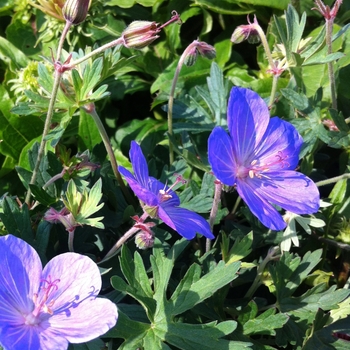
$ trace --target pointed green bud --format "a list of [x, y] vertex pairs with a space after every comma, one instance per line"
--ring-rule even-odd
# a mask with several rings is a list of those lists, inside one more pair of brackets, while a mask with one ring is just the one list
[[74, 25], [76, 25], [84, 21], [85, 20], [90, 6], [90, 1], [92, 0], [67, 0], [62, 10], [62, 12], [66, 21]]

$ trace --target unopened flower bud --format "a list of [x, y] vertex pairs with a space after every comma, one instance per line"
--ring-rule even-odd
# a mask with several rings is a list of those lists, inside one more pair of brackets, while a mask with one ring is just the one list
[[196, 62], [198, 54], [199, 53], [200, 55], [209, 59], [214, 59], [216, 56], [216, 51], [214, 47], [210, 45], [205, 42], [194, 40], [190, 45], [188, 48], [188, 51], [185, 58], [184, 63], [187, 66], [191, 66]]
[[185, 57], [184, 63], [186, 66], [190, 66], [194, 65], [197, 59], [198, 53], [198, 52], [195, 46], [193, 46], [188, 52], [186, 56]]
[[156, 22], [144, 21], [134, 21], [123, 31], [122, 36], [124, 42], [124, 46], [128, 48], [132, 48], [141, 49], [147, 46], [160, 36], [156, 34], [160, 31], [159, 30]]
[[322, 124], [329, 128], [330, 131], [335, 131], [339, 132], [340, 131], [338, 127], [336, 125], [334, 121], [329, 119], [327, 119], [322, 121]]
[[90, 0], [67, 0], [62, 10], [62, 12], [66, 21], [72, 24], [76, 25], [84, 21], [86, 18], [89, 8], [90, 4]]
[[158, 33], [165, 27], [173, 22], [182, 23], [179, 15], [176, 11], [172, 11], [172, 15], [171, 19], [162, 25], [159, 26], [159, 24], [155, 22], [145, 21], [140, 21], [140, 20], [132, 22], [122, 33], [123, 45], [128, 48], [142, 49], [147, 46], [159, 37]]
[[216, 56], [216, 51], [214, 47], [210, 45], [205, 42], [198, 42], [197, 51], [204, 57], [210, 59], [214, 59]]
[[154, 233], [150, 230], [148, 231], [142, 231], [138, 233], [135, 237], [135, 243], [137, 247], [138, 248], [144, 250], [153, 247], [154, 243]]
[[254, 19], [253, 23], [250, 22], [248, 17], [248, 25], [242, 25], [237, 27], [234, 31], [231, 37], [231, 41], [236, 44], [243, 42], [245, 40], [249, 40], [247, 41], [251, 44], [255, 44], [260, 42], [260, 39], [259, 34], [257, 30], [257, 26], [259, 26], [255, 16], [254, 15]]

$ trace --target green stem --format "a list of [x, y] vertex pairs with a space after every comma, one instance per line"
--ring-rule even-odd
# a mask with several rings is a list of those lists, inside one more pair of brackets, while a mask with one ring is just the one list
[[269, 250], [269, 251], [266, 257], [260, 264], [257, 270], [257, 274], [251, 286], [245, 295], [244, 298], [251, 299], [253, 295], [257, 289], [261, 284], [261, 277], [263, 273], [268, 262], [277, 258], [275, 255], [278, 251], [280, 247], [274, 247]]
[[[55, 71], [53, 87], [49, 104], [43, 132], [41, 141], [35, 165], [31, 179], [29, 184], [35, 184], [42, 158], [43, 158], [47, 141], [46, 138], [49, 132], [51, 124], [52, 117], [54, 112], [54, 107], [62, 75], [62, 71], [59, 69], [55, 69]], [[56, 61], [55, 63], [60, 61], [60, 58], [64, 41], [70, 27], [71, 23], [67, 21], [63, 30], [58, 47], [56, 55]], [[25, 201], [30, 208], [30, 203], [31, 191], [29, 186]]]
[[69, 252], [74, 252], [74, 248], [73, 244], [74, 238], [74, 234], [75, 230], [73, 231], [69, 231], [68, 234], [68, 248]]
[[[213, 230], [215, 219], [217, 215], [218, 209], [220, 203], [222, 190], [222, 183], [216, 179], [215, 184], [215, 190], [213, 202], [211, 212], [210, 211], [209, 223], [211, 231], [213, 232]], [[208, 252], [211, 248], [211, 241], [208, 237], [206, 240], [206, 252]]]
[[350, 173], [347, 173], [336, 177], [325, 180], [320, 181], [315, 183], [317, 187], [319, 187], [334, 183], [335, 183], [344, 179], [349, 179], [350, 177]]
[[[333, 62], [328, 62], [328, 75], [330, 84], [330, 88], [332, 103], [332, 107], [333, 109], [337, 109], [336, 88], [335, 82], [335, 78]], [[330, 54], [332, 53], [332, 38], [333, 28], [334, 18], [330, 18], [332, 19], [326, 19], [326, 37], [327, 53]]]
[[312, 234], [311, 236], [312, 238], [320, 241], [330, 245], [337, 248], [338, 249], [348, 251], [350, 252], [350, 245], [345, 243], [335, 241], [331, 239], [322, 237], [320, 236], [315, 235], [317, 234]]
[[269, 103], [269, 108], [274, 103], [276, 91], [277, 91], [277, 85], [279, 77], [279, 75], [277, 75], [273, 74], [272, 88], [271, 91]]
[[255, 27], [254, 27], [258, 33], [259, 36], [261, 40], [261, 42], [264, 48], [265, 53], [267, 57], [271, 69], [273, 69], [275, 65], [274, 66], [274, 61], [273, 61], [271, 52], [264, 32], [260, 26], [261, 25], [255, 25]]
[[51, 184], [60, 179], [62, 179], [66, 172], [66, 168], [64, 168], [61, 173], [57, 174], [51, 178], [46, 182], [42, 188], [44, 189], [48, 188]]
[[[99, 264], [104, 262], [108, 260], [114, 256], [118, 251], [121, 246], [129, 239], [140, 230], [140, 228], [133, 226], [119, 239], [106, 255], [99, 263]], [[139, 222], [143, 222], [147, 219], [149, 215], [145, 212], [144, 212], [142, 216], [139, 218]]]
[[230, 214], [232, 215], [236, 215], [235, 214], [241, 201], [241, 197], [239, 196], [238, 196], [234, 206]]
[[92, 57], [105, 51], [110, 48], [123, 44], [124, 40], [123, 38], [119, 38], [102, 46], [94, 50], [88, 54], [77, 60], [70, 63], [66, 65], [65, 66], [66, 69], [72, 69], [77, 65]]
[[103, 141], [105, 148], [110, 159], [111, 164], [114, 174], [123, 193], [126, 198], [130, 204], [135, 204], [133, 198], [128, 190], [125, 185], [118, 169], [118, 165], [107, 133], [102, 122], [101, 121], [96, 111], [94, 104], [90, 104], [82, 107], [93, 119], [98, 129]]

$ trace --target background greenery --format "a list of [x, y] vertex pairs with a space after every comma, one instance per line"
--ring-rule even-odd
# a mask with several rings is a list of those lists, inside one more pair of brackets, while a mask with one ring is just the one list
[[[86, 199], [91, 210], [75, 233], [74, 251], [88, 255], [98, 263], [114, 243], [133, 223], [130, 216], [142, 213], [138, 204], [126, 200], [115, 180], [98, 130], [92, 118], [81, 107], [93, 101], [108, 132], [118, 163], [130, 168], [128, 153], [131, 140], [139, 142], [148, 161], [151, 175], [171, 184], [175, 171], [191, 180], [179, 192], [183, 206], [208, 217], [214, 193], [214, 182], [207, 159], [207, 138], [215, 125], [225, 125], [228, 93], [233, 85], [251, 88], [268, 101], [272, 86], [272, 79], [262, 45], [248, 43], [232, 44], [230, 38], [236, 27], [247, 22], [247, 15], [256, 15], [267, 36], [271, 48], [278, 54], [276, 44], [285, 44], [290, 65], [278, 80], [277, 96], [270, 113], [292, 122], [304, 139], [299, 169], [315, 181], [325, 180], [348, 173], [350, 140], [347, 120], [350, 108], [350, 38], [349, 33], [350, 3], [346, 1], [342, 4], [334, 25], [333, 57], [327, 56], [324, 40], [324, 19], [314, 8], [312, 0], [290, 2], [286, 0], [172, 0], [93, 0], [86, 21], [72, 29], [64, 46], [64, 57], [73, 51], [76, 58], [120, 36], [127, 25], [135, 19], [166, 23], [175, 9], [181, 16], [183, 25], [173, 24], [165, 28], [155, 42], [141, 51], [118, 47], [85, 62], [64, 76], [57, 99], [48, 147], [36, 184], [31, 187], [37, 205], [32, 209], [23, 203], [35, 162], [53, 83], [52, 54], [56, 49], [64, 24], [60, 1], [0, 0], [0, 157], [1, 231], [19, 236], [34, 246], [44, 262], [67, 249], [67, 233], [63, 225], [44, 222], [43, 215], [51, 207], [62, 209], [62, 198], [88, 192], [98, 182], [98, 194]], [[87, 344], [70, 346], [75, 349], [101, 349], [106, 341], [111, 349], [289, 349], [347, 349], [350, 341], [345, 339], [350, 327], [349, 271], [350, 267], [350, 228], [349, 183], [345, 178], [320, 188], [321, 198], [332, 205], [322, 208], [316, 216], [326, 224], [306, 232], [302, 226], [296, 225], [300, 245], [281, 255], [277, 251], [284, 232], [271, 232], [261, 225], [241, 202], [235, 208], [236, 193], [225, 193], [217, 218], [214, 232], [217, 237], [210, 252], [205, 253], [205, 242], [201, 238], [188, 242], [159, 224], [155, 230], [157, 238], [153, 249], [138, 252], [132, 241], [124, 245], [119, 255], [100, 265], [104, 284], [102, 294], [119, 304], [120, 316], [117, 326], [104, 337]], [[216, 58], [213, 62], [200, 56], [194, 66], [182, 68], [175, 93], [173, 142], [177, 159], [169, 166], [166, 106], [177, 62], [184, 49], [196, 38], [216, 47]], [[332, 111], [327, 66], [329, 59], [335, 63], [338, 109]], [[99, 167], [92, 171], [75, 167], [83, 161], [82, 154]], [[45, 184], [65, 167], [72, 171], [43, 190]], [[300, 40], [309, 36], [314, 44], [297, 51]], [[323, 120], [333, 120], [339, 130], [331, 130], [323, 124]], [[288, 34], [285, 42], [277, 24]], [[305, 11], [305, 29], [301, 23]], [[103, 217], [99, 226], [96, 217]]]

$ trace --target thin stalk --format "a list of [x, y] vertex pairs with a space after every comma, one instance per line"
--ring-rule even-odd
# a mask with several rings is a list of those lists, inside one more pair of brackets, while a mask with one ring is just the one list
[[349, 179], [350, 177], [350, 173], [347, 173], [336, 177], [325, 180], [320, 181], [315, 183], [317, 187], [319, 187], [334, 183], [335, 183], [344, 179]]
[[277, 89], [277, 86], [279, 75], [275, 75], [274, 73], [273, 77], [272, 86], [269, 102], [269, 107], [272, 106], [272, 105], [274, 102]]
[[257, 270], [257, 274], [251, 286], [247, 292], [244, 297], [245, 298], [251, 299], [254, 293], [261, 284], [261, 277], [263, 273], [268, 262], [277, 258], [275, 255], [279, 249], [279, 247], [272, 247], [274, 248], [270, 249], [266, 257], [260, 264]]
[[130, 204], [134, 204], [134, 200], [125, 185], [118, 169], [118, 165], [114, 154], [110, 140], [102, 122], [101, 121], [96, 111], [94, 104], [90, 104], [87, 106], [83, 106], [84, 110], [92, 117], [98, 129], [103, 141], [105, 148], [110, 159], [111, 164], [114, 174], [123, 193], [126, 198]]
[[235, 214], [241, 201], [241, 197], [239, 195], [232, 210], [230, 214], [232, 215], [236, 215]]
[[[140, 231], [140, 228], [138, 227], [133, 226], [119, 239], [106, 255], [99, 263], [99, 264], [104, 262], [108, 260], [116, 254], [123, 244], [139, 231]], [[143, 222], [147, 219], [149, 215], [145, 212], [144, 212], [142, 216], [139, 218], [138, 222]]]
[[[60, 69], [55, 69], [55, 71], [53, 87], [49, 104], [43, 132], [41, 141], [35, 165], [31, 179], [29, 184], [35, 184], [42, 158], [43, 158], [47, 141], [46, 138], [49, 132], [55, 104], [60, 83], [61, 82], [62, 72]], [[62, 52], [63, 43], [67, 35], [69, 29], [71, 25], [71, 23], [67, 21], [63, 30], [59, 43], [56, 55], [56, 61], [60, 61], [61, 52]], [[25, 201], [30, 208], [30, 203], [31, 191], [29, 186]]]
[[62, 179], [66, 172], [66, 168], [65, 168], [60, 172], [62, 173], [57, 174], [52, 177], [46, 182], [42, 188], [44, 189], [48, 188], [51, 184], [60, 179]]
[[270, 66], [272, 70], [275, 67], [271, 52], [264, 32], [260, 26], [261, 25], [257, 25], [254, 27], [256, 31], [257, 31], [264, 49], [266, 55]]
[[[330, 84], [330, 88], [332, 103], [332, 107], [333, 109], [337, 109], [336, 89], [335, 78], [334, 70], [333, 61], [327, 63], [328, 67], [328, 75]], [[333, 28], [334, 18], [330, 18], [332, 19], [326, 19], [326, 39], [327, 53], [330, 54], [332, 53], [332, 38]]]
[[318, 240], [334, 247], [338, 249], [343, 250], [350, 252], [350, 245], [345, 243], [338, 242], [334, 240], [316, 235], [317, 234], [313, 234], [310, 236], [314, 239]]
[[92, 57], [105, 51], [110, 48], [123, 44], [124, 40], [121, 36], [120, 38], [119, 38], [100, 47], [94, 50], [81, 58], [78, 59], [64, 66], [68, 70], [72, 69], [77, 65]]
[[[213, 232], [213, 230], [215, 219], [217, 215], [218, 209], [220, 203], [222, 190], [222, 183], [216, 179], [215, 184], [215, 190], [213, 202], [211, 212], [210, 211], [209, 223], [211, 231]], [[211, 241], [208, 237], [206, 240], [206, 252], [208, 252], [211, 248]]]
[[69, 252], [74, 252], [73, 242], [74, 240], [74, 234], [75, 230], [71, 231], [68, 231], [68, 248]]

